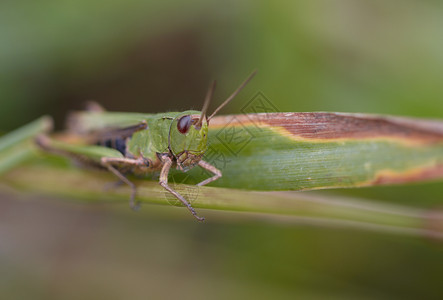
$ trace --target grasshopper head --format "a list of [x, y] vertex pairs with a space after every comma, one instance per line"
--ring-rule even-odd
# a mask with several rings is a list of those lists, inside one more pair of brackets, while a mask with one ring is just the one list
[[191, 167], [199, 162], [207, 149], [208, 124], [211, 118], [221, 109], [233, 99], [255, 75], [256, 71], [254, 71], [222, 104], [218, 106], [212, 114], [208, 117], [206, 117], [206, 113], [215, 88], [215, 80], [211, 85], [206, 96], [204, 104], [201, 112], [195, 111], [188, 111], [178, 115], [171, 124], [169, 135], [169, 148], [176, 159], [178, 168], [181, 169]]
[[171, 124], [169, 135], [169, 144], [170, 150], [177, 160], [177, 167], [183, 169], [187, 167], [191, 167], [199, 162], [207, 149], [208, 123], [205, 117], [201, 119], [197, 112], [189, 111], [178, 115]]

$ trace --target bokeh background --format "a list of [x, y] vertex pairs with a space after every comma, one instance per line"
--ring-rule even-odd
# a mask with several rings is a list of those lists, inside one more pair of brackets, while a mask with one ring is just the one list
[[[96, 100], [110, 110], [145, 112], [157, 112], [200, 108], [210, 80], [218, 79], [218, 86], [212, 107], [224, 100], [254, 68], [260, 72], [224, 113], [237, 113], [257, 92], [261, 92], [281, 111], [338, 111], [388, 114], [435, 118], [443, 118], [443, 3], [439, 1], [385, 0], [207, 1], [76, 0], [4, 1], [0, 3], [0, 130], [6, 132], [45, 114], [53, 116], [59, 130], [68, 111], [82, 108], [85, 101]], [[162, 298], [199, 299], [250, 298], [306, 299], [443, 298], [443, 245], [431, 239], [345, 229], [269, 223], [259, 218], [240, 218], [235, 213], [202, 211], [209, 221], [199, 225], [180, 208], [146, 205], [139, 214], [107, 204], [87, 204], [6, 190], [0, 190], [0, 293], [4, 299], [143, 299]], [[362, 197], [378, 201], [434, 209], [442, 206], [443, 184], [437, 182], [419, 185], [326, 191], [321, 193]]]

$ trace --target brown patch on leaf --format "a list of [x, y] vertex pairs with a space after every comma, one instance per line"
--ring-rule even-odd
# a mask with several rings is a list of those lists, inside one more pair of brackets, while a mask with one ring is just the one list
[[443, 178], [443, 164], [439, 164], [431, 167], [416, 168], [403, 172], [397, 172], [389, 170], [385, 170], [377, 172], [375, 180], [368, 185], [400, 184], [412, 182], [416, 182], [429, 180]]
[[[270, 129], [283, 130], [286, 134], [299, 139], [312, 139], [317, 140], [346, 139], [391, 138], [405, 140], [409, 140], [410, 143], [420, 142], [421, 143], [432, 143], [443, 142], [443, 122], [423, 120], [410, 118], [400, 118], [389, 116], [384, 116], [361, 114], [333, 113], [320, 112], [315, 112], [311, 113], [276, 113], [258, 114], [236, 115], [234, 120], [236, 121], [229, 123], [234, 126], [236, 122], [243, 126], [252, 125], [260, 127], [269, 127]], [[211, 120], [210, 127], [217, 127], [226, 124], [227, 120], [232, 120], [233, 116], [220, 116]]]

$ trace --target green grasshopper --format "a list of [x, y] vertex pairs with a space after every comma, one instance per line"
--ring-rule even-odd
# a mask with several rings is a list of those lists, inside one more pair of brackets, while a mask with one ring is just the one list
[[170, 169], [174, 167], [185, 172], [197, 165], [211, 172], [213, 176], [197, 184], [197, 186], [203, 186], [222, 177], [222, 172], [209, 163], [201, 159], [207, 150], [208, 128], [211, 118], [237, 95], [252, 78], [256, 72], [255, 71], [207, 118], [206, 113], [215, 88], [215, 80], [208, 91], [201, 111], [190, 110], [182, 112], [174, 112], [154, 114], [132, 114], [104, 112], [102, 108], [96, 104], [92, 104], [86, 112], [73, 114], [68, 122], [69, 129], [78, 134], [84, 142], [80, 145], [54, 140], [45, 135], [37, 136], [36, 144], [46, 151], [70, 157], [81, 164], [108, 170], [117, 176], [121, 182], [130, 186], [132, 191], [130, 199], [130, 207], [135, 210], [140, 206], [135, 202], [136, 192], [136, 186], [124, 175], [129, 174], [142, 175], [160, 171], [159, 184], [178, 199], [192, 214], [198, 221], [203, 221], [204, 217], [199, 217], [189, 202], [181, 195], [168, 185], [168, 176]]

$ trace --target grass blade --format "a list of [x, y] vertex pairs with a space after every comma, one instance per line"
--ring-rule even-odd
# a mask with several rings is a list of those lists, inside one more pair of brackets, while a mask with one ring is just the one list
[[52, 118], [44, 116], [24, 126], [5, 135], [0, 138], [0, 175], [15, 167], [24, 161], [33, 157], [35, 157], [35, 147], [32, 139], [38, 134], [48, 132], [52, 127]]
[[[357, 114], [327, 113], [273, 113], [224, 116], [214, 118], [211, 122], [209, 135], [210, 145], [205, 159], [223, 171], [223, 177], [214, 183], [213, 186], [261, 190], [307, 190], [328, 188], [369, 186], [382, 184], [405, 183], [439, 179], [443, 178], [443, 122], [384, 116]], [[197, 181], [209, 175], [195, 169], [188, 174]]]
[[[441, 213], [403, 206], [384, 204], [360, 199], [319, 195], [314, 193], [284, 192], [262, 192], [220, 188], [204, 187], [199, 187], [192, 185], [174, 184], [174, 188], [181, 192], [196, 208], [200, 208], [199, 212], [203, 215], [208, 214], [202, 208], [217, 210], [240, 212], [238, 216], [244, 219], [252, 218], [274, 222], [293, 224], [302, 224], [327, 227], [347, 228], [373, 231], [388, 234], [395, 234], [430, 237], [443, 240], [443, 217]], [[113, 175], [104, 172], [75, 169], [70, 169], [51, 164], [43, 164], [39, 163], [18, 168], [4, 176], [2, 182], [5, 185], [36, 194], [52, 195], [64, 199], [71, 199], [80, 200], [92, 203], [103, 202], [118, 204], [126, 210], [129, 210], [128, 200], [130, 192], [129, 188], [125, 186], [105, 191], [103, 187], [113, 181]], [[175, 205], [177, 201], [155, 182], [139, 179], [134, 181], [138, 187], [138, 200], [145, 203], [152, 203], [166, 205]], [[180, 207], [184, 217], [192, 218], [184, 207]], [[234, 215], [220, 214], [210, 216], [217, 218], [231, 217]]]

